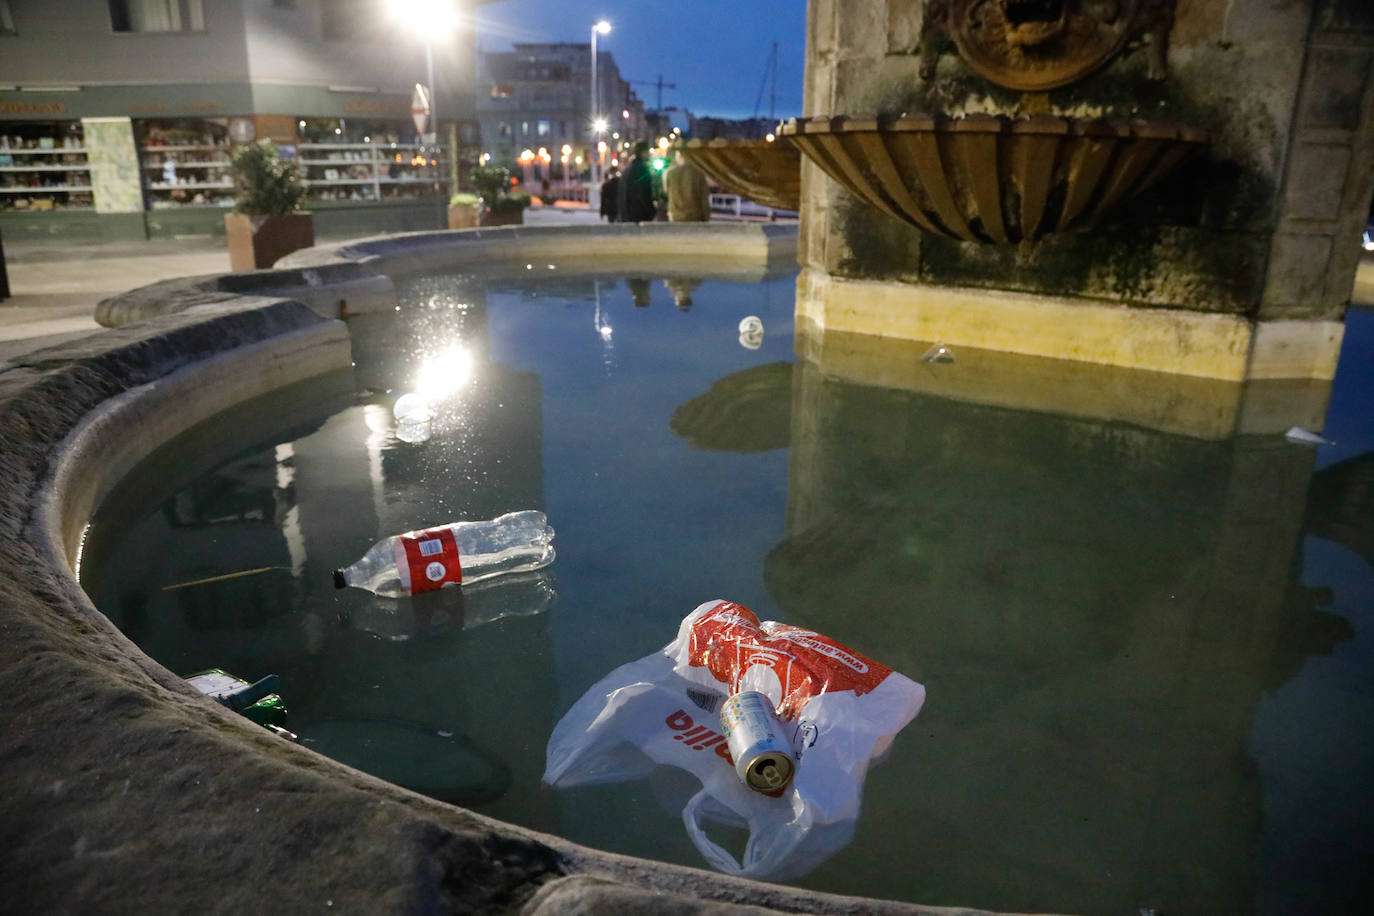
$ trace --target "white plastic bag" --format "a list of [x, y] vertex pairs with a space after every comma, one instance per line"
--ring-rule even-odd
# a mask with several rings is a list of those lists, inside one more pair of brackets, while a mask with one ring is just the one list
[[[804, 874], [851, 841], [868, 764], [919, 711], [924, 700], [923, 686], [816, 632], [758, 618], [745, 607], [716, 599], [702, 604], [683, 620], [676, 638], [660, 652], [619, 667], [587, 691], [556, 726], [548, 744], [544, 782], [559, 788], [644, 777], [659, 763], [694, 773], [703, 786], [682, 811], [685, 827], [695, 846], [712, 866], [726, 873], [770, 880], [787, 880]], [[748, 690], [763, 692], [773, 701], [800, 759], [794, 780], [780, 797], [769, 797], [747, 788], [738, 777], [721, 731], [719, 707], [729, 695]], [[750, 836], [740, 862], [706, 835], [707, 823], [747, 826]]]

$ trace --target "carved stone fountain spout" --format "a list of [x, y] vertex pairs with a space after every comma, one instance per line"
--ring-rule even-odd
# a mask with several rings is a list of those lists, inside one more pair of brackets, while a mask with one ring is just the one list
[[930, 232], [969, 242], [1032, 242], [1047, 234], [1091, 228], [1121, 202], [1143, 191], [1208, 142], [1206, 132], [1170, 123], [1069, 118], [1042, 116], [1020, 119], [989, 115], [970, 115], [960, 118], [907, 114], [899, 117], [856, 117], [795, 119], [781, 131], [829, 176], [878, 210]]
[[776, 209], [798, 210], [800, 198], [800, 152], [786, 139], [779, 138], [775, 140], [731, 140], [719, 139], [708, 141], [693, 140], [679, 147], [685, 157], [724, 188], [745, 198]]

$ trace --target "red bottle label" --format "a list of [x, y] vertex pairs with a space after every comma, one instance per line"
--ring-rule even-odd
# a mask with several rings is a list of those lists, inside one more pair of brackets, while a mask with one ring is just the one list
[[437, 590], [449, 582], [462, 583], [462, 574], [456, 540], [451, 529], [445, 526], [406, 533], [400, 536], [409, 570], [411, 595]]

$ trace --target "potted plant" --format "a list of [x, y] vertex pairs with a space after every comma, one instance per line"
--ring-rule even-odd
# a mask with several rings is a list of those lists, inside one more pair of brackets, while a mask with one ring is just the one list
[[448, 208], [448, 229], [455, 229], [476, 228], [479, 224], [481, 214], [483, 210], [482, 200], [478, 195], [467, 192], [460, 192], [452, 195]]
[[236, 148], [230, 157], [236, 193], [234, 212], [224, 215], [232, 270], [244, 270], [271, 267], [277, 260], [293, 251], [314, 245], [313, 215], [297, 210], [305, 194], [296, 163], [292, 160], [282, 159], [276, 145], [268, 138]]
[[523, 224], [523, 211], [532, 203], [529, 194], [511, 188], [511, 177], [508, 169], [497, 166], [483, 166], [472, 170], [471, 179], [483, 203], [481, 226], [493, 226]]

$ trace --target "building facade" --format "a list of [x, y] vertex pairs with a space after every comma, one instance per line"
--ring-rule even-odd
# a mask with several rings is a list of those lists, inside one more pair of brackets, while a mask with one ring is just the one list
[[[439, 218], [434, 196], [450, 187], [466, 145], [475, 153], [472, 38], [463, 33], [431, 45], [438, 123], [437, 144], [422, 144], [410, 113], [413, 84], [427, 81], [426, 46], [419, 33], [389, 16], [385, 0], [66, 0], [0, 0], [0, 229], [12, 237], [124, 238], [222, 231], [222, 214], [232, 201], [228, 156], [234, 145], [265, 137], [299, 160], [318, 229], [326, 233], [356, 224], [359, 231], [433, 227]], [[487, 0], [463, 0], [469, 8]]]
[[692, 139], [709, 140], [717, 139], [746, 140], [761, 140], [776, 131], [778, 124], [777, 120], [766, 118], [728, 119], [705, 116], [699, 117], [689, 116], [689, 132]]
[[[517, 44], [510, 52], [485, 52], [478, 55], [476, 103], [483, 152], [495, 164], [530, 172], [532, 177], [584, 178], [597, 143], [606, 141], [605, 165], [610, 163], [619, 140], [646, 136], [644, 105], [621, 74], [610, 52], [597, 50], [597, 82], [602, 116], [609, 124], [605, 133], [596, 138], [592, 122], [591, 48], [589, 43], [553, 43], [549, 44]], [[561, 160], [563, 155], [570, 157], [565, 171]]]

